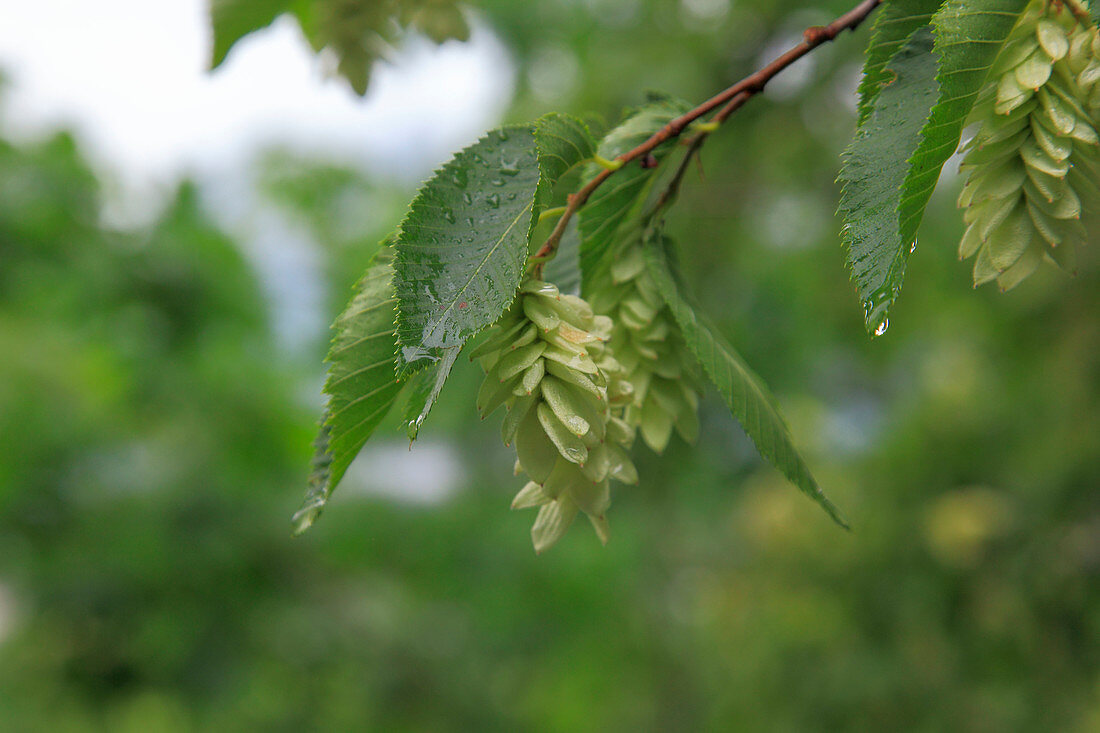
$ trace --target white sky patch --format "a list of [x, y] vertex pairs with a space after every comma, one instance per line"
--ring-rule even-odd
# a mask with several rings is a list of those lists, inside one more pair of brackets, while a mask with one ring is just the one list
[[210, 42], [205, 0], [158, 1], [140, 0], [36, 0], [32, 2], [0, 0], [0, 68], [11, 83], [0, 100], [0, 123], [7, 134], [20, 138], [40, 136], [46, 128], [73, 128], [100, 172], [117, 175], [126, 195], [146, 193], [150, 186], [170, 187], [181, 175], [216, 176], [248, 165], [257, 150], [279, 144], [311, 156], [333, 158], [369, 169], [372, 173], [412, 183], [498, 121], [511, 96], [514, 72], [504, 46], [475, 18], [472, 42], [437, 45], [416, 37], [396, 52], [394, 63], [376, 63], [367, 98], [358, 98], [341, 79], [325, 78], [320, 60], [309, 50], [295, 22], [288, 17], [238, 43], [223, 66], [213, 73], [206, 71]]
[[417, 504], [436, 504], [444, 501], [454, 493], [466, 479], [462, 460], [452, 445], [423, 439], [411, 445], [403, 441], [376, 440], [365, 447], [348, 469], [341, 490], [341, 496], [383, 496]]

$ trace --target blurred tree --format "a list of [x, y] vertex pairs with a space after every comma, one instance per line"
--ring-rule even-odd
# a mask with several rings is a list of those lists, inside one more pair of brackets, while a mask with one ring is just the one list
[[[823, 483], [850, 514], [856, 532], [840, 533], [758, 459], [715, 402], [704, 404], [701, 443], [692, 451], [675, 442], [662, 462], [641, 458], [646, 482], [617, 496], [615, 539], [606, 549], [581, 534], [545, 559], [530, 555], [526, 517], [501, 517], [513, 487], [496, 426], [468, 424], [477, 370], [460, 363], [421, 441], [445, 441], [463, 454], [467, 476], [457, 493], [427, 508], [367, 495], [351, 483], [320, 527], [292, 542], [286, 522], [304, 483], [314, 409], [291, 398], [318, 385], [275, 349], [259, 288], [232, 240], [211, 224], [187, 185], [147, 233], [112, 232], [100, 223], [98, 184], [69, 136], [0, 149], [0, 725], [10, 730], [833, 730], [1090, 731], [1100, 727], [1100, 291], [1094, 254], [1085, 251], [1076, 279], [1048, 270], [1007, 295], [972, 290], [954, 254], [961, 228], [949, 195], [935, 198], [890, 333], [870, 344], [845, 277], [834, 218], [836, 157], [851, 134], [857, 41], [851, 39], [805, 64], [800, 84], [770, 91], [707, 144], [704, 180], [690, 176], [668, 228], [684, 244], [684, 270], [705, 305], [775, 388]], [[749, 68], [758, 50], [819, 16], [819, 4], [612, 2], [484, 5], [486, 14], [528, 70], [539, 51], [538, 30], [586, 69], [552, 105], [613, 115], [657, 74], [664, 87], [694, 99]], [[378, 184], [351, 171], [286, 174], [271, 184], [316, 237], [347, 257], [328, 271], [337, 293], [401, 216], [403, 201], [379, 195], [369, 238], [338, 225], [341, 200], [365, 201]], [[533, 85], [516, 99], [516, 119], [546, 109]], [[593, 66], [601, 45], [614, 50], [614, 67]], [[405, 450], [394, 420], [379, 431]]]

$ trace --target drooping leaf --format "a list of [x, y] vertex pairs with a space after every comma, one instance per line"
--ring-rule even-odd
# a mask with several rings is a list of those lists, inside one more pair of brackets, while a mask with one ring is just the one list
[[210, 0], [210, 17], [212, 33], [211, 69], [217, 68], [225, 59], [232, 46], [245, 35], [270, 25], [279, 15], [289, 10], [293, 0]]
[[[899, 210], [900, 228], [899, 240], [909, 249], [915, 241], [918, 227], [944, 164], [956, 151], [967, 118], [996, 58], [1029, 0], [948, 0], [932, 18], [936, 32], [935, 53], [941, 58], [937, 78], [940, 88], [939, 99], [921, 133], [921, 141], [910, 161], [910, 169], [904, 185], [901, 206]], [[886, 296], [887, 308], [896, 292]], [[876, 321], [873, 314], [868, 321]]]
[[877, 12], [869, 44], [865, 54], [865, 61], [859, 91], [858, 124], [862, 126], [870, 115], [877, 95], [886, 84], [893, 80], [893, 73], [887, 69], [887, 64], [901, 49], [908, 38], [918, 29], [929, 24], [934, 13], [943, 4], [944, 0], [888, 0]]
[[[844, 155], [844, 163], [840, 176], [843, 188], [839, 209], [844, 219], [843, 237], [848, 253], [848, 260], [861, 300], [867, 305], [881, 289], [899, 288], [911, 247], [899, 239], [901, 196], [909, 168], [909, 160], [919, 144], [919, 135], [937, 98], [936, 65], [931, 28], [926, 25], [917, 29], [881, 73], [891, 78], [875, 97], [870, 115], [857, 131], [855, 138]], [[879, 320], [871, 328], [878, 328]]]
[[[849, 259], [869, 331], [881, 333], [885, 327], [889, 309], [900, 291], [906, 260], [913, 246], [920, 221], [944, 164], [957, 149], [964, 124], [999, 52], [1029, 0], [947, 0], [933, 16], [932, 24], [936, 36], [933, 50], [939, 65], [935, 79], [939, 89], [938, 99], [920, 132], [908, 164], [897, 205], [898, 224], [895, 237], [884, 232], [857, 244], [855, 238], [849, 238]], [[879, 194], [892, 201], [895, 191], [879, 186]], [[916, 59], [905, 61], [911, 72], [918, 72]], [[872, 209], [890, 205], [880, 200], [874, 202]], [[888, 89], [889, 85], [880, 91], [876, 106]], [[903, 144], [895, 131], [885, 130], [889, 134]], [[874, 112], [867, 122], [873, 122]]]
[[[654, 168], [642, 168], [641, 161], [635, 160], [620, 169], [595, 191], [579, 213], [581, 238], [580, 261], [585, 283], [598, 270], [603, 255], [608, 251], [618, 230], [637, 210], [656, 177]], [[638, 146], [674, 119], [691, 108], [686, 103], [668, 98], [653, 101], [637, 110], [604, 137], [598, 148], [599, 155], [608, 160], [612, 160]], [[659, 163], [678, 142], [674, 140], [663, 144], [653, 151], [653, 158]], [[598, 173], [600, 168], [594, 165], [589, 168], [586, 178], [590, 178]]]
[[690, 304], [673, 276], [666, 253], [667, 242], [659, 233], [650, 231], [647, 235], [645, 250], [647, 267], [681, 331], [688, 348], [696, 358], [730, 410], [752, 440], [760, 454], [779, 470], [796, 486], [816, 502], [841, 526], [848, 526], [837, 507], [824, 495], [795, 446], [773, 396], [762, 381], [748, 366], [741, 357]]
[[323, 391], [330, 397], [317, 446], [328, 455], [316, 459], [305, 504], [294, 519], [297, 532], [306, 529], [320, 513], [332, 492], [359, 451], [388, 412], [402, 387], [395, 370], [395, 331], [396, 299], [393, 292], [393, 247], [383, 247], [378, 253], [357, 286], [357, 291], [347, 308], [334, 322], [334, 337], [326, 360], [329, 364], [329, 374]]
[[301, 534], [311, 527], [326, 505], [332, 489], [330, 482], [332, 457], [328, 449], [329, 429], [326, 423], [328, 415], [327, 411], [322, 417], [318, 434], [314, 442], [314, 454], [311, 461], [311, 469], [308, 479], [306, 496], [302, 506], [291, 519], [294, 535]]
[[441, 358], [444, 349], [461, 345], [472, 335], [497, 320], [514, 298], [527, 256], [529, 236], [539, 178], [534, 136], [530, 126], [515, 126], [492, 132], [458, 154], [421, 187], [402, 226], [397, 248], [395, 287], [398, 299], [399, 363], [406, 374]]
[[420, 371], [412, 378], [406, 403], [405, 416], [406, 431], [411, 442], [417, 439], [420, 429], [438, 398], [441, 391], [461, 350], [461, 346], [454, 346], [443, 350], [443, 356], [429, 367]]

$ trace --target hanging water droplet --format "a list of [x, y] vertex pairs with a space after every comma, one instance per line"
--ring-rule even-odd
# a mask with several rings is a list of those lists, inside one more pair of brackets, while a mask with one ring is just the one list
[[889, 322], [888, 318], [883, 320], [875, 330], [873, 335], [876, 337], [882, 336], [887, 330], [889, 326]]
[[490, 207], [495, 209], [500, 207], [500, 196], [494, 193], [486, 196], [486, 202]]
[[910, 254], [914, 253], [917, 247], [917, 239], [915, 238], [912, 243], [909, 252]]

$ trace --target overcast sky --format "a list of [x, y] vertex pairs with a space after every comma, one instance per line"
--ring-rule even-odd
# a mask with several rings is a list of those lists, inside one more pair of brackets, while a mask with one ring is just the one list
[[485, 27], [477, 27], [470, 44], [414, 41], [399, 53], [396, 65], [377, 64], [367, 99], [357, 98], [341, 80], [325, 79], [318, 59], [309, 52], [295, 23], [287, 17], [241, 41], [217, 73], [206, 72], [210, 43], [204, 0], [0, 0], [0, 69], [12, 82], [4, 97], [0, 120], [6, 134], [24, 138], [61, 125], [74, 127], [97, 165], [120, 176], [128, 186], [171, 182], [183, 172], [207, 173], [241, 165], [259, 147], [275, 142], [361, 164], [412, 181], [496, 122], [511, 95], [512, 73], [505, 49]]

